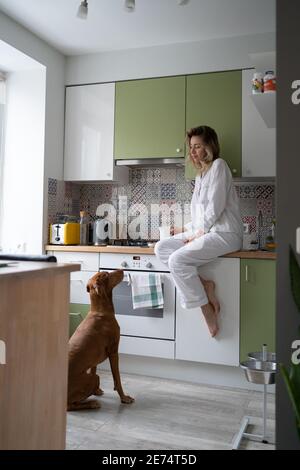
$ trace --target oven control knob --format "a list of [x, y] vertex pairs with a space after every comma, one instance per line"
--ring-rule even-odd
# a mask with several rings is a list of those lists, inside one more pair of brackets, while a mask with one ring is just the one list
[[125, 267], [124, 268], [128, 266], [126, 261], [124, 261], [121, 263], [121, 267]]
[[149, 262], [146, 264], [146, 268], [150, 268], [149, 269], [153, 267], [151, 266], [153, 266], [151, 262]]

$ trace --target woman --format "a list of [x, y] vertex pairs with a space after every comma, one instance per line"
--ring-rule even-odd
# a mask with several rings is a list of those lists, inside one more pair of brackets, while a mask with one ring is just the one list
[[175, 228], [173, 237], [156, 243], [155, 252], [159, 259], [168, 265], [176, 286], [179, 292], [182, 306], [186, 309], [200, 307], [207, 323], [211, 336], [215, 337], [219, 330], [218, 322], [219, 304], [214, 294], [214, 283], [210, 281], [204, 281], [199, 275], [197, 268], [225, 254], [239, 250], [242, 246], [243, 229], [239, 206], [239, 201], [232, 180], [231, 172], [226, 162], [219, 156], [220, 148], [216, 132], [208, 126], [202, 126], [190, 129], [187, 133], [187, 141], [189, 145], [189, 159], [197, 170], [197, 174], [194, 191], [191, 203], [191, 223], [185, 226], [185, 231], [183, 232]]

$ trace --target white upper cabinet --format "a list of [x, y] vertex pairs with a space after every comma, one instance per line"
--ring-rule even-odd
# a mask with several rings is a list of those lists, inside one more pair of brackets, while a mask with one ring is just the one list
[[71, 181], [91, 182], [95, 181], [113, 181], [125, 183], [128, 176], [128, 169], [115, 167], [113, 155], [114, 133], [115, 83], [108, 83], [102, 84], [68, 87], [66, 91], [65, 136], [64, 169], [64, 181]]
[[[276, 174], [276, 129], [268, 127], [254, 103], [252, 95], [251, 84], [252, 77], [255, 70], [243, 70], [242, 103], [242, 177], [274, 177]], [[273, 111], [275, 120], [275, 105]], [[261, 98], [269, 98], [267, 95]]]

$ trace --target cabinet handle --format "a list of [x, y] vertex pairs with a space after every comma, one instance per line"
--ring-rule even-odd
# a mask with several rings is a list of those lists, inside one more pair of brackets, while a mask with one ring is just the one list
[[245, 281], [248, 282], [249, 282], [249, 268], [247, 264], [245, 267]]
[[235, 174], [237, 173], [237, 169], [232, 169], [232, 173]]
[[182, 149], [181, 148], [177, 148], [176, 151], [178, 153], [182, 152]]

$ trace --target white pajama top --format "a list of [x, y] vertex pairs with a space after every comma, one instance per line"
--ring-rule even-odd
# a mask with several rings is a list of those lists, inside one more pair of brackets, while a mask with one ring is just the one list
[[235, 233], [243, 238], [243, 226], [240, 212], [239, 199], [233, 184], [231, 172], [225, 160], [219, 158], [214, 160], [208, 171], [202, 176], [198, 175], [196, 178], [194, 191], [191, 203], [191, 222], [184, 227], [194, 232], [200, 229], [206, 233], [211, 232], [228, 232]]

